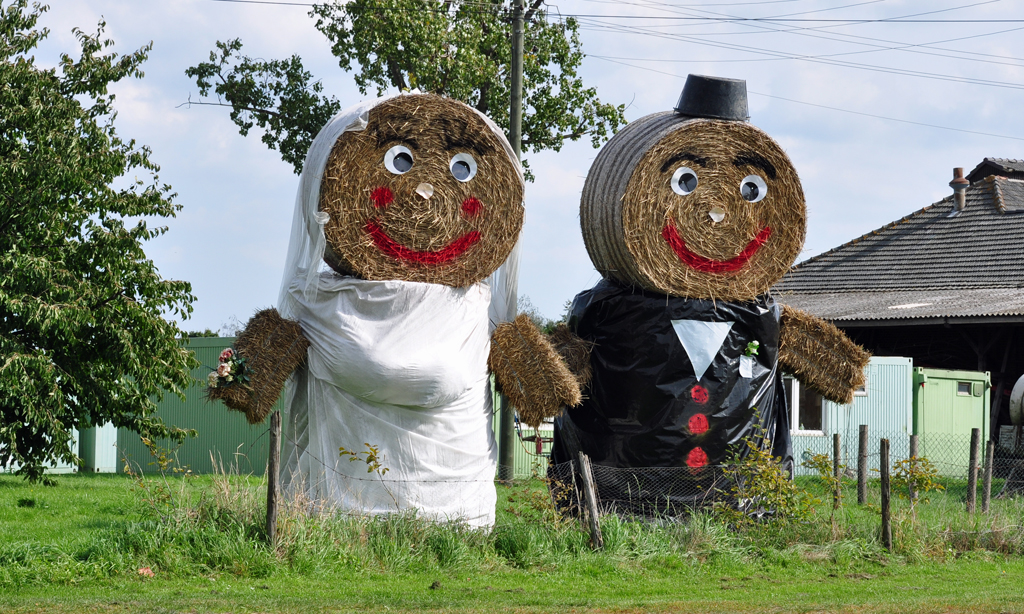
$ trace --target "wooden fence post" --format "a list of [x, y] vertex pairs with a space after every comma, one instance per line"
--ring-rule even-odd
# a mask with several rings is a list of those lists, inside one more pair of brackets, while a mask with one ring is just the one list
[[858, 477], [858, 504], [862, 505], [866, 503], [867, 495], [868, 447], [868, 425], [859, 425], [859, 432], [858, 463], [857, 469]]
[[983, 490], [982, 513], [988, 513], [990, 508], [992, 479], [995, 443], [993, 440], [988, 440], [986, 450], [985, 466], [983, 482]]
[[[917, 467], [916, 462], [919, 456], [919, 440], [918, 435], [910, 435], [910, 442], [909, 440], [910, 449], [911, 467], [914, 471]], [[918, 494], [915, 490], [914, 485], [912, 480], [908, 480], [908, 494], [912, 502], [917, 502]]]
[[881, 439], [880, 444], [881, 500], [882, 541], [885, 548], [892, 551], [892, 538], [890, 508], [890, 475], [889, 452], [889, 439]]
[[838, 432], [833, 435], [833, 474], [836, 481], [835, 490], [833, 494], [833, 509], [839, 509], [841, 504], [841, 462], [841, 437]]
[[580, 450], [579, 457], [581, 474], [583, 483], [590, 528], [592, 549], [599, 550], [603, 548], [603, 537], [600, 529], [597, 504], [596, 499], [596, 487], [594, 482], [591, 463], [589, 457]]
[[980, 429], [974, 427], [971, 432], [968, 481], [967, 490], [967, 513], [974, 513], [976, 508], [977, 485], [978, 469], [978, 462], [980, 443]]
[[269, 455], [267, 471], [267, 505], [266, 528], [268, 542], [272, 547], [276, 538], [276, 524], [278, 512], [279, 498], [278, 486], [279, 476], [281, 423], [281, 416], [279, 411], [274, 411], [270, 416]]

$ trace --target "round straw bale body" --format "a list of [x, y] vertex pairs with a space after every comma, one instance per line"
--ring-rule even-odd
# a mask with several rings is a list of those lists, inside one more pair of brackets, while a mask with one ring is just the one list
[[[327, 242], [324, 259], [336, 271], [370, 280], [396, 279], [463, 287], [480, 281], [501, 266], [515, 244], [523, 222], [523, 188], [521, 176], [501, 139], [477, 112], [460, 102], [436, 95], [399, 95], [371, 109], [365, 129], [343, 133], [332, 149], [321, 184], [319, 209], [331, 216], [324, 229]], [[397, 151], [403, 152], [404, 160], [392, 162]]]
[[[781, 148], [762, 131], [745, 122], [699, 119], [668, 112], [647, 116], [628, 125], [604, 146], [588, 174], [581, 201], [581, 223], [585, 243], [595, 267], [606, 277], [670, 295], [729, 300], [748, 300], [764, 293], [786, 272], [801, 250], [805, 236], [806, 212], [802, 188], [791, 162]], [[691, 181], [684, 186], [680, 178]]]

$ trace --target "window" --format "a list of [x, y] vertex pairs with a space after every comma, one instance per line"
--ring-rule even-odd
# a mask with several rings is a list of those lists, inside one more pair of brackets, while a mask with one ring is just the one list
[[865, 375], [865, 381], [864, 385], [857, 387], [854, 391], [854, 396], [868, 396], [868, 381]]
[[962, 382], [957, 382], [957, 396], [972, 396], [972, 391], [971, 382], [964, 382], [960, 381]]
[[821, 395], [806, 387], [794, 378], [786, 377], [785, 381], [788, 393], [791, 415], [791, 431], [795, 433], [810, 434], [823, 434], [823, 405]]
[[822, 431], [822, 397], [816, 392], [801, 385], [799, 404], [797, 409], [799, 421], [797, 423], [800, 431]]

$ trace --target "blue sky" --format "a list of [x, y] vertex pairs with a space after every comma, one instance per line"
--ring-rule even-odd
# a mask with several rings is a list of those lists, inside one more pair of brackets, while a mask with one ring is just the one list
[[[818, 254], [945, 197], [955, 165], [970, 171], [984, 156], [1024, 159], [1024, 5], [1008, 0], [966, 1], [832, 0], [681, 0], [677, 2], [570, 0], [551, 5], [552, 13], [581, 16], [585, 79], [607, 103], [626, 104], [628, 120], [673, 107], [688, 73], [746, 79], [752, 123], [771, 134], [790, 155], [802, 179], [809, 210], [808, 238], [801, 259]], [[275, 304], [285, 254], [298, 176], [252, 133], [240, 137], [225, 108], [182, 105], [200, 97], [184, 69], [206, 59], [216, 41], [240, 37], [247, 55], [271, 59], [300, 54], [306, 65], [345, 106], [362, 100], [351, 75], [340, 69], [305, 7], [198, 0], [51, 0], [41, 23], [52, 32], [35, 55], [41, 64], [54, 65], [60, 52], [77, 53], [72, 27], [92, 32], [102, 17], [118, 51], [127, 52], [154, 41], [144, 78], [115, 85], [118, 133], [151, 147], [163, 181], [172, 185], [183, 208], [166, 235], [148, 244], [147, 251], [164, 277], [191, 281], [198, 302], [185, 329], [217, 329], [234, 317], [244, 322], [255, 310]], [[526, 190], [527, 213], [519, 288], [546, 317], [558, 318], [566, 301], [598, 281], [580, 236], [578, 210], [583, 181], [596, 153], [587, 140], [529, 158], [537, 178]], [[789, 21], [708, 21], [708, 17], [773, 17]]]

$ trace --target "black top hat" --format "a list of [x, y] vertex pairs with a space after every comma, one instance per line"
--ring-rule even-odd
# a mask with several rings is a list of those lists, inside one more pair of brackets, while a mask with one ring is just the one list
[[749, 120], [745, 80], [712, 77], [689, 74], [675, 109], [678, 114], [696, 117], [744, 121]]

